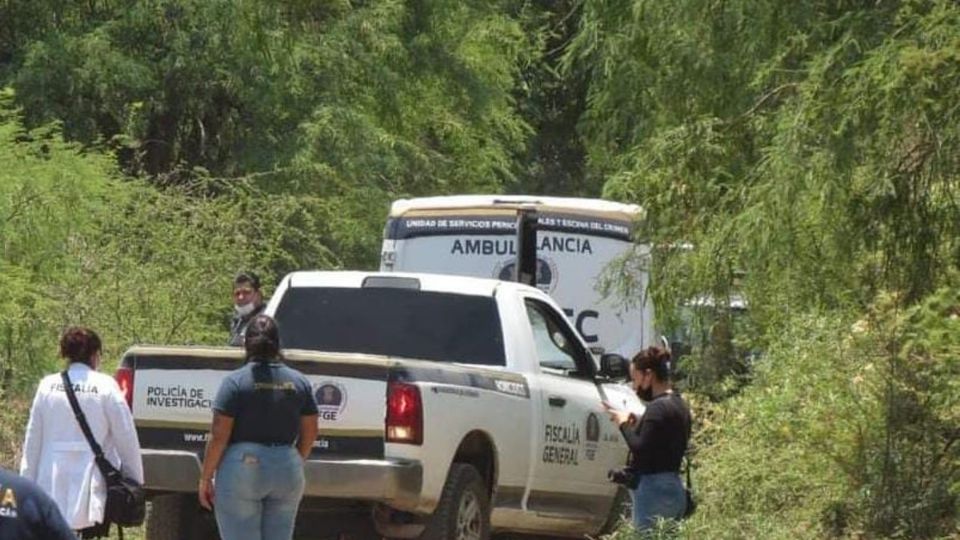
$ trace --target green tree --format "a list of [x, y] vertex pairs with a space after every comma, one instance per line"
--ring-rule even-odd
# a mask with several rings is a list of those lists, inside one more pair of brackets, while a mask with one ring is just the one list
[[[588, 173], [607, 176], [604, 195], [640, 203], [648, 209], [645, 232], [655, 245], [653, 293], [661, 313], [703, 294], [719, 300], [742, 292], [766, 354], [741, 397], [721, 404], [722, 416], [703, 454], [706, 498], [717, 497], [691, 537], [724, 530], [755, 537], [805, 537], [862, 532], [873, 537], [934, 537], [954, 532], [956, 471], [953, 467], [955, 389], [938, 383], [952, 377], [954, 349], [949, 338], [954, 300], [941, 290], [958, 267], [958, 100], [960, 8], [954, 2], [917, 0], [897, 3], [652, 1], [585, 3], [578, 34], [567, 53], [567, 69], [587, 73], [591, 84], [581, 127], [588, 153]], [[884, 325], [851, 350], [838, 335], [857, 315], [881, 311]]]
[[[497, 192], [517, 183], [531, 132], [529, 118], [518, 112], [516, 98], [522, 72], [539, 55], [542, 39], [524, 32], [539, 11], [509, 2], [481, 2], [380, 0], [364, 4], [333, 1], [279, 3], [260, 0], [224, 1], [177, 0], [172, 2], [105, 3], [94, 15], [81, 5], [56, 7], [69, 19], [83, 22], [24, 33], [14, 43], [14, 83], [28, 126], [59, 120], [67, 137], [85, 144], [114, 148], [125, 173], [144, 176], [161, 185], [184, 185], [203, 178], [231, 179], [248, 178], [269, 193], [297, 193], [321, 197], [337, 249], [351, 266], [376, 265], [376, 243], [389, 202], [398, 197], [440, 193]], [[23, 26], [48, 12], [23, 10]]]
[[[250, 181], [211, 186], [212, 179], [189, 186], [162, 188], [121, 176], [112, 155], [83, 149], [79, 144], [65, 142], [56, 125], [31, 130], [23, 127], [18, 111], [11, 106], [13, 95], [7, 90], [0, 97], [0, 157], [7, 166], [0, 173], [0, 275], [7, 290], [0, 301], [0, 368], [5, 386], [18, 388], [55, 366], [57, 334], [68, 324], [86, 324], [98, 330], [106, 342], [107, 359], [116, 359], [124, 348], [135, 343], [224, 343], [231, 277], [240, 268], [259, 270], [269, 285], [291, 270], [307, 268], [326, 269], [343, 264], [327, 245], [336, 239], [319, 216], [336, 211], [313, 196], [265, 193]], [[216, 190], [218, 197], [202, 196]]]
[[724, 298], [739, 279], [759, 320], [774, 327], [787, 307], [867, 305], [878, 289], [903, 288], [913, 300], [928, 292], [956, 261], [956, 162], [950, 149], [957, 145], [956, 86], [956, 38], [957, 7], [952, 2], [920, 1], [864, 7], [857, 3], [708, 2], [692, 0], [678, 3], [618, 2], [586, 4], [578, 36], [567, 53], [568, 69], [589, 71], [591, 86], [583, 127], [592, 173], [608, 175], [605, 195], [639, 202], [648, 208], [648, 230], [657, 245], [669, 248], [688, 241], [696, 250], [662, 249], [657, 257], [656, 297], [663, 308], [694, 294], [711, 293]]

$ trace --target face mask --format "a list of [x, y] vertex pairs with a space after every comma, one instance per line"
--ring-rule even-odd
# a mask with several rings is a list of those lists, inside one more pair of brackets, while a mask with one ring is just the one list
[[652, 386], [645, 388], [640, 388], [637, 390], [637, 394], [640, 399], [646, 402], [652, 401], [653, 397], [653, 391]]
[[252, 313], [255, 307], [253, 302], [248, 302], [247, 304], [241, 305], [235, 305], [235, 311], [238, 316], [244, 317]]

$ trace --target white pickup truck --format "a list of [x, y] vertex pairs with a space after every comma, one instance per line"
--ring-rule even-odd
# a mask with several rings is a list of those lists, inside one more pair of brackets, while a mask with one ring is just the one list
[[[286, 362], [306, 375], [313, 384], [320, 411], [320, 433], [305, 467], [307, 485], [303, 509], [321, 508], [326, 504], [349, 503], [367, 508], [380, 534], [390, 538], [484, 540], [499, 532], [575, 537], [604, 532], [615, 524], [623, 492], [607, 480], [607, 471], [624, 465], [628, 448], [600, 405], [603, 399], [639, 411], [643, 405], [623, 383], [627, 360], [611, 354], [596, 360], [553, 300], [536, 288], [498, 280], [424, 274], [341, 272], [295, 272], [284, 278], [265, 310], [279, 322]], [[182, 505], [193, 504], [204, 446], [211, 419], [211, 402], [223, 377], [242, 362], [240, 349], [224, 348], [137, 346], [127, 351], [116, 375], [131, 404], [143, 451], [147, 490], [156, 497], [147, 527], [148, 539], [198, 537], [198, 531]]]

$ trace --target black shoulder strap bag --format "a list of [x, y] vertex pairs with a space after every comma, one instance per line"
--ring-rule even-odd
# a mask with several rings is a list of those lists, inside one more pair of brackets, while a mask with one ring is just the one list
[[84, 414], [80, 407], [67, 371], [63, 371], [61, 375], [66, 393], [76, 418], [95, 456], [95, 463], [106, 481], [107, 493], [104, 516], [104, 523], [108, 525], [112, 523], [116, 524], [122, 540], [122, 527], [140, 526], [144, 521], [145, 515], [145, 498], [142, 486], [134, 480], [123, 476], [121, 472], [106, 459], [100, 446], [93, 436]]

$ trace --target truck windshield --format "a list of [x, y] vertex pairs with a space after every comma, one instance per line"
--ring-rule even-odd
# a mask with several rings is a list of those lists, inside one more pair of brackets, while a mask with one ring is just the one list
[[356, 288], [292, 287], [286, 291], [277, 309], [275, 317], [280, 327], [283, 347], [332, 352], [373, 354], [445, 362], [490, 365], [506, 365], [500, 319], [494, 298], [393, 288]]

